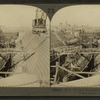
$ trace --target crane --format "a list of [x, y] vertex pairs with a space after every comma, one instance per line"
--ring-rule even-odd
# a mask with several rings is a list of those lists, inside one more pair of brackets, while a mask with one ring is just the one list
[[46, 28], [46, 22], [47, 16], [45, 12], [38, 8], [37, 8], [36, 12], [36, 16], [34, 20], [33, 18], [32, 27], [33, 27], [32, 32], [34, 34], [46, 33], [47, 29]]

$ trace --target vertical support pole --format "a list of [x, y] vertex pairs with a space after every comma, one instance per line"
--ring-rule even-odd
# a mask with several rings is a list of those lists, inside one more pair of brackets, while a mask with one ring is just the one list
[[60, 52], [58, 52], [59, 56], [58, 61], [60, 66]]
[[38, 19], [36, 17], [36, 28], [38, 25]]
[[54, 80], [54, 84], [58, 83], [56, 82], [57, 80], [58, 71], [59, 67], [58, 69], [59, 63], [60, 62], [56, 62], [56, 71]]

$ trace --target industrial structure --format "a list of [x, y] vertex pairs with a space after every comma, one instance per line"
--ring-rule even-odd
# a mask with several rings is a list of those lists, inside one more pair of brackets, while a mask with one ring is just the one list
[[[71, 25], [66, 25], [62, 27], [59, 26], [54, 29], [55, 28], [52, 28], [51, 33], [51, 45], [50, 66], [51, 64], [50, 73], [50, 78], [52, 87], [77, 86], [78, 88], [78, 83], [79, 81], [79, 86], [87, 86], [80, 83], [85, 81], [84, 84], [88, 79], [88, 81], [91, 80], [91, 75], [94, 79], [94, 75], [98, 75], [100, 63], [99, 58], [100, 57], [98, 52], [96, 51], [99, 50], [100, 44], [100, 31], [95, 28], [90, 28], [89, 26], [89, 31], [83, 27], [81, 28], [74, 27], [76, 26], [71, 27]], [[93, 49], [94, 47], [95, 51], [93, 53]], [[91, 29], [91, 33], [90, 31]], [[70, 85], [71, 84], [73, 85]]]
[[[49, 85], [49, 59], [49, 39], [48, 34], [45, 34], [41, 36], [39, 35], [35, 35], [36, 33], [34, 32], [38, 32], [38, 34], [43, 34], [46, 29], [46, 19], [42, 19], [44, 15], [44, 11], [40, 12], [42, 16], [41, 17], [39, 21], [38, 15], [38, 11], [40, 10], [36, 10], [36, 17], [33, 22], [36, 22], [34, 27], [34, 24], [33, 27], [33, 31], [30, 33], [25, 33], [21, 39], [17, 37], [19, 37], [20, 32], [10, 33], [3, 33], [1, 29], [0, 34], [0, 87], [48, 87]], [[43, 22], [43, 23], [41, 22], [42, 20]], [[17, 41], [17, 42], [15, 41], [16, 39]], [[36, 19], [37, 17], [37, 21]], [[42, 29], [44, 30], [41, 30]]]
[[32, 30], [33, 34], [46, 33], [47, 32], [46, 23], [47, 16], [45, 12], [38, 8], [37, 8], [36, 12], [36, 16], [34, 17], [37, 17], [33, 20], [32, 25], [33, 29]]

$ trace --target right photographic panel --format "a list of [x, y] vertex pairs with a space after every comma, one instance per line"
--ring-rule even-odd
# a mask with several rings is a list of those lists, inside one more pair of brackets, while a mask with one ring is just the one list
[[63, 8], [56, 12], [51, 21], [51, 39], [50, 44], [51, 42], [50, 59], [50, 81], [51, 87], [99, 87], [100, 85], [100, 5], [77, 5], [73, 6], [68, 6]]

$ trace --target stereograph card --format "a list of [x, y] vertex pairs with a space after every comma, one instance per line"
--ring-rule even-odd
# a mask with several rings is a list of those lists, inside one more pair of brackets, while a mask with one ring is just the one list
[[64, 4], [42, 4], [28, 3], [24, 4], [16, 3], [18, 4], [10, 3], [1, 3], [0, 6], [0, 87], [1, 91], [0, 96], [22, 96], [20, 95], [27, 96], [94, 96], [100, 96], [100, 5], [94, 4], [96, 5], [90, 4], [72, 4], [68, 3]]

